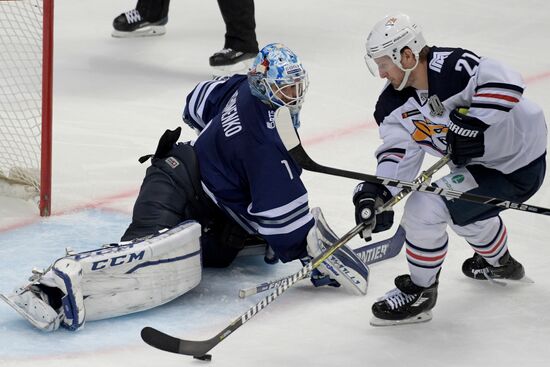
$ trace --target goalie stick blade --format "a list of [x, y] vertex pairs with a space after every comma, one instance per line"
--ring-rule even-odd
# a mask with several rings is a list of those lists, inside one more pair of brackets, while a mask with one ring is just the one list
[[405, 230], [400, 224], [393, 237], [371, 244], [369, 244], [353, 250], [358, 257], [366, 264], [369, 265], [395, 257], [399, 254], [405, 241]]
[[213, 339], [202, 341], [192, 341], [180, 339], [164, 333], [152, 327], [144, 327], [141, 331], [141, 337], [144, 342], [157, 349], [173, 353], [187, 355], [197, 357], [202, 357], [218, 343]]

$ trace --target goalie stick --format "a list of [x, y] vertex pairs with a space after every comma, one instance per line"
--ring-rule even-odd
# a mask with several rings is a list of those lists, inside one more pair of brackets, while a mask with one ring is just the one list
[[[268, 305], [298, 281], [305, 277], [341, 246], [346, 243], [353, 237], [364, 229], [363, 223], [354, 228], [345, 235], [326, 252], [321, 254], [311, 262], [292, 275], [281, 280], [283, 282], [272, 285], [269, 289], [276, 288], [274, 292], [253, 306], [245, 313], [235, 320], [216, 335], [208, 340], [196, 341], [181, 339], [170, 335], [151, 327], [142, 328], [141, 335], [142, 340], [151, 346], [158, 349], [174, 353], [192, 356], [198, 359], [210, 360], [212, 356], [205, 354], [217, 345]], [[394, 236], [388, 240], [365, 246], [357, 250], [364, 256], [368, 256], [369, 251], [373, 251], [384, 246], [389, 246], [384, 258], [394, 257], [399, 253], [403, 245], [405, 233], [403, 228], [400, 226]], [[381, 261], [382, 259], [373, 260], [372, 262]]]
[[[375, 243], [369, 244], [353, 250], [358, 257], [367, 265], [371, 265], [375, 263], [393, 258], [399, 254], [405, 241], [405, 229], [400, 225], [393, 236], [387, 239]], [[244, 298], [272, 289], [276, 288], [283, 284], [287, 283], [292, 276], [293, 275], [266, 282], [249, 288], [239, 290], [239, 297]], [[308, 273], [304, 279], [310, 277]]]
[[[276, 127], [283, 143], [294, 160], [305, 170], [369, 182], [369, 183], [378, 184], [429, 193], [442, 196], [448, 199], [457, 199], [482, 204], [546, 215], [550, 215], [550, 209], [531, 205], [524, 203], [518, 203], [503, 199], [442, 188], [440, 187], [372, 175], [335, 168], [321, 165], [312, 160], [304, 149], [302, 145], [288, 113], [282, 115], [278, 113]], [[285, 109], [279, 108], [278, 112]]]
[[212, 356], [205, 354], [243, 325], [258, 313], [274, 301], [290, 287], [317, 267], [356, 235], [366, 229], [366, 225], [364, 222], [357, 225], [345, 234], [329, 248], [324, 252], [320, 254], [291, 276], [287, 284], [283, 284], [276, 288], [272, 293], [261, 300], [232, 322], [212, 338], [205, 340], [196, 341], [181, 339], [169, 335], [151, 327], [144, 327], [141, 331], [141, 337], [146, 343], [155, 348], [169, 352], [192, 356], [199, 359], [210, 359]]

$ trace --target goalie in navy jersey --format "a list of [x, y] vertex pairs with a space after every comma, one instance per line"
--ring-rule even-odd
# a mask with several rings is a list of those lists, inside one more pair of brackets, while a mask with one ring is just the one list
[[[428, 46], [418, 25], [405, 14], [395, 14], [384, 18], [374, 26], [367, 39], [365, 60], [372, 74], [388, 81], [377, 101], [374, 115], [382, 142], [376, 151], [377, 175], [405, 180], [412, 180], [420, 170], [425, 154], [440, 157], [450, 154], [450, 173], [433, 183], [444, 188], [519, 202], [527, 200], [539, 189], [545, 176], [547, 140], [547, 127], [541, 108], [523, 96], [524, 84], [520, 75], [499, 62], [460, 48]], [[518, 280], [524, 277], [524, 267], [509, 254], [507, 228], [498, 213], [506, 208], [482, 205], [413, 191], [406, 204], [402, 220], [406, 233], [406, 253], [410, 274], [398, 276], [395, 280], [396, 287], [372, 305], [373, 325], [381, 325], [429, 321], [437, 299], [438, 277], [448, 249], [447, 226], [466, 240], [475, 254], [463, 263], [462, 270], [466, 276], [478, 280], [498, 282], [502, 279]], [[356, 209], [356, 222], [367, 221], [372, 232], [379, 232], [390, 228], [393, 221], [393, 212], [384, 212], [372, 217], [367, 214], [396, 194], [399, 189], [362, 183], [355, 190], [353, 199]]]
[[[134, 207], [132, 221], [119, 243], [105, 246], [99, 249], [76, 254], [69, 251], [45, 271], [34, 270], [31, 282], [21, 287], [13, 294], [1, 297], [33, 325], [45, 331], [55, 330], [61, 325], [71, 330], [80, 330], [87, 321], [117, 316], [148, 309], [169, 301], [187, 292], [200, 282], [203, 267], [227, 267], [244, 247], [260, 244], [274, 252], [267, 260], [272, 263], [277, 258], [284, 262], [299, 260], [306, 264], [338, 239], [326, 223], [319, 208], [309, 209], [308, 194], [300, 178], [301, 170], [286, 150], [275, 128], [277, 120], [283, 118], [299, 127], [299, 114], [308, 86], [308, 75], [298, 57], [289, 49], [281, 44], [270, 44], [259, 52], [248, 74], [208, 80], [198, 84], [188, 96], [183, 116], [184, 122], [200, 133], [195, 142], [177, 143], [181, 129], [167, 130], [160, 140], [155, 153], [141, 158], [141, 162], [151, 160]], [[368, 268], [351, 249], [343, 246], [311, 273], [314, 286], [341, 286], [355, 294], [366, 294]]]

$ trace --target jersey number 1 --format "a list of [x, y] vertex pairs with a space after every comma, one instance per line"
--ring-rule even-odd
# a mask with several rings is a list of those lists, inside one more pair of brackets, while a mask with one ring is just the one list
[[290, 167], [287, 161], [288, 160], [281, 160], [281, 162], [286, 168], [289, 174], [291, 180], [293, 179], [293, 175], [291, 171]]

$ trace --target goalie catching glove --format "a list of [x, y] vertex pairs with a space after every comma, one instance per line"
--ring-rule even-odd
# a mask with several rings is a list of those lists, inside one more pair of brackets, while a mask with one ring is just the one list
[[365, 182], [358, 184], [354, 191], [353, 200], [355, 208], [355, 218], [356, 224], [366, 222], [367, 228], [359, 234], [367, 242], [371, 240], [371, 233], [376, 233], [386, 231], [392, 227], [394, 219], [394, 210], [387, 210], [375, 215], [377, 209], [393, 197], [390, 192], [385, 186]]

